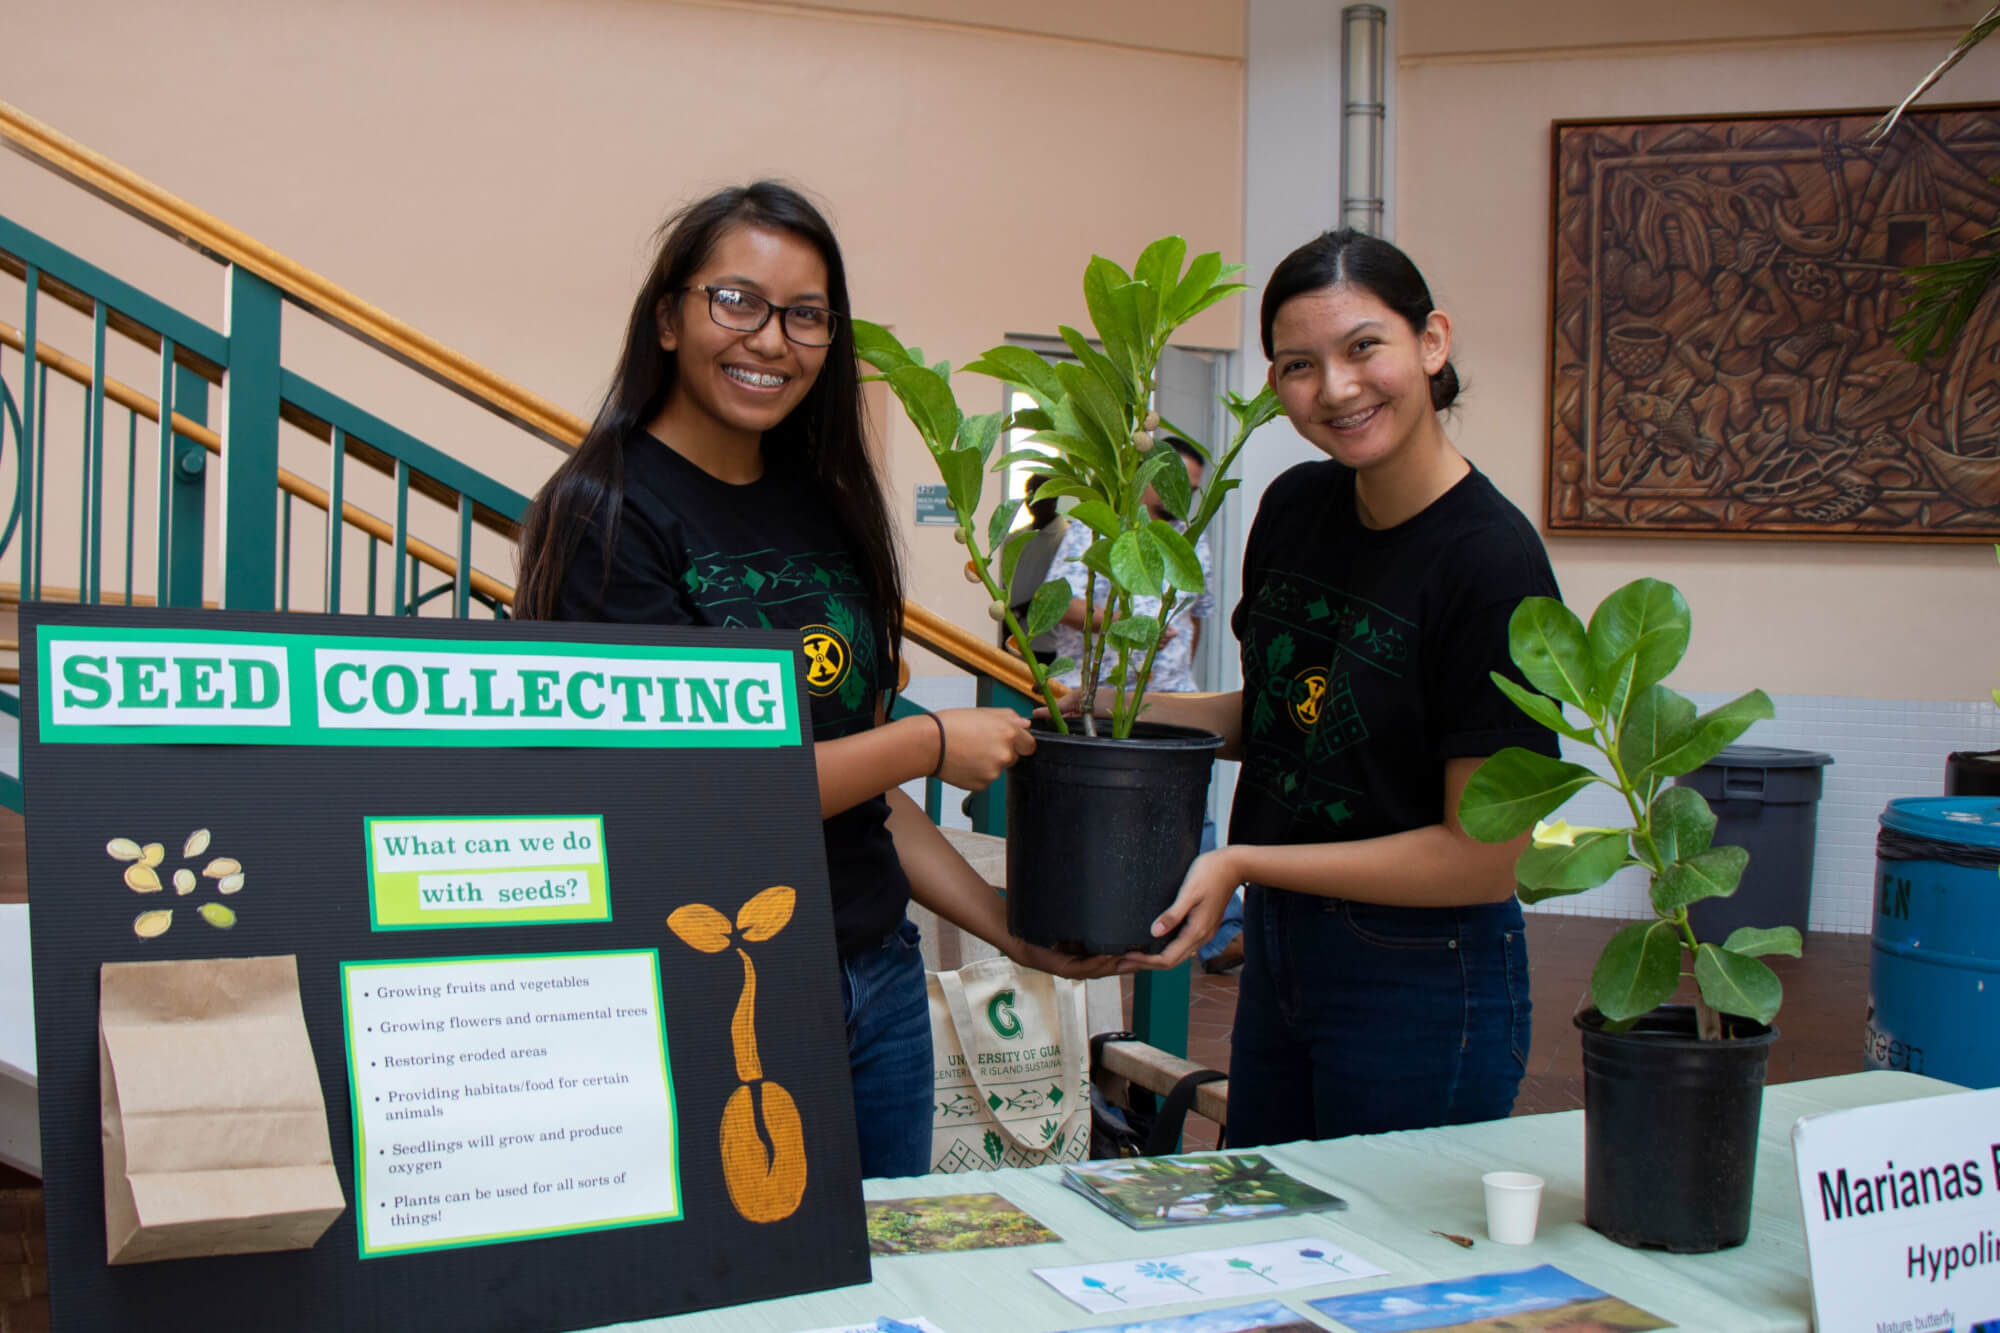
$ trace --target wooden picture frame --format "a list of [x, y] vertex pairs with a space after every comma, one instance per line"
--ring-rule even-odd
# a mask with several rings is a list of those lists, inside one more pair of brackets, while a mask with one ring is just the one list
[[1890, 329], [1907, 283], [1901, 270], [1971, 254], [2000, 217], [2000, 104], [1917, 110], [1878, 148], [1864, 141], [1878, 111], [1556, 122], [1552, 128], [1551, 293], [1545, 529], [1551, 533], [1961, 542], [2000, 539], [2000, 288], [1990, 290], [1950, 353], [1912, 365], [1893, 344]]

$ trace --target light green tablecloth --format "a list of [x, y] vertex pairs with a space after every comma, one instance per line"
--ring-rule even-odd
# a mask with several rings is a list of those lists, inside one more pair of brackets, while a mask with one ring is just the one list
[[[867, 1181], [868, 1199], [992, 1191], [1006, 1196], [1062, 1236], [1063, 1243], [953, 1254], [876, 1258], [868, 1285], [617, 1327], [656, 1333], [784, 1333], [921, 1314], [947, 1333], [1043, 1333], [1227, 1306], [1244, 1298], [1159, 1307], [1125, 1316], [1089, 1314], [1062, 1298], [1031, 1272], [1033, 1268], [1162, 1255], [1320, 1234], [1380, 1264], [1390, 1276], [1274, 1294], [1312, 1322], [1338, 1328], [1305, 1305], [1306, 1299], [1549, 1263], [1689, 1329], [1710, 1333], [1809, 1329], [1811, 1309], [1790, 1134], [1801, 1115], [1961, 1091], [1955, 1085], [1904, 1073], [1874, 1072], [1772, 1086], [1765, 1094], [1753, 1225], [1746, 1245], [1714, 1255], [1680, 1256], [1622, 1248], [1583, 1226], [1582, 1112], [1517, 1118], [1480, 1124], [1261, 1149], [1284, 1170], [1347, 1198], [1349, 1211], [1144, 1232], [1132, 1230], [1060, 1184], [1060, 1168]], [[1529, 1170], [1547, 1179], [1537, 1240], [1529, 1247], [1499, 1246], [1485, 1239], [1481, 1173], [1497, 1169]], [[1475, 1238], [1469, 1251], [1431, 1234], [1433, 1229]]]

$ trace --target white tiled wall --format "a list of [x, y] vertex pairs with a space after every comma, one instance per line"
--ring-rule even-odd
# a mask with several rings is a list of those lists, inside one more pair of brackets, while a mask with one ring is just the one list
[[[1818, 815], [1809, 928], [1814, 930], [1865, 933], [1872, 929], [1872, 890], [1879, 816], [1892, 798], [1942, 795], [1947, 757], [1951, 752], [2000, 749], [2000, 710], [1992, 703], [1929, 702], [1813, 696], [1774, 696], [1776, 718], [1755, 724], [1739, 743], [1826, 752], [1835, 758], [1827, 769]], [[1574, 915], [1641, 917], [1649, 913], [1643, 874], [1629, 870], [1594, 892], [1544, 903], [1529, 910]], [[1592, 788], [1573, 800], [1562, 813], [1571, 823], [1613, 826], [1630, 823], [1622, 801], [1606, 788]], [[1726, 701], [1727, 695], [1689, 691], [1698, 708], [1705, 710]], [[1583, 764], [1594, 753], [1565, 743], [1565, 757]]]
[[[1879, 816], [1891, 798], [1942, 795], [1947, 755], [1954, 751], [2000, 750], [2000, 710], [1991, 702], [1934, 702], [1793, 695], [1774, 697], [1776, 718], [1755, 725], [1739, 743], [1831, 753], [1818, 814], [1810, 924], [1812, 930], [1865, 933], [1872, 929], [1872, 889]], [[1529, 910], [1562, 914], [1637, 918], [1648, 914], [1644, 878], [1630, 870], [1597, 891], [1541, 904]], [[1628, 823], [1623, 803], [1609, 789], [1595, 788], [1577, 797], [1562, 813], [1572, 823], [1612, 826]], [[913, 678], [909, 696], [930, 708], [971, 704], [971, 682], [966, 676]], [[945, 824], [967, 826], [957, 808], [963, 793], [947, 792]], [[1699, 709], [1709, 709], [1727, 700], [1723, 693], [1689, 692]], [[1217, 781], [1218, 823], [1226, 829], [1228, 781]], [[1566, 744], [1566, 757], [1584, 763], [1592, 753]], [[922, 783], [915, 783], [911, 795], [922, 801]]]

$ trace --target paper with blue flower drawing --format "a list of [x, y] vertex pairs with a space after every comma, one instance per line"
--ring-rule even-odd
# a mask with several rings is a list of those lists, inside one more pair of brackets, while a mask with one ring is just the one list
[[1092, 1313], [1115, 1313], [1123, 1310], [1228, 1297], [1261, 1296], [1281, 1291], [1385, 1275], [1386, 1270], [1332, 1242], [1314, 1236], [1153, 1258], [1038, 1269], [1033, 1271], [1066, 1298]]

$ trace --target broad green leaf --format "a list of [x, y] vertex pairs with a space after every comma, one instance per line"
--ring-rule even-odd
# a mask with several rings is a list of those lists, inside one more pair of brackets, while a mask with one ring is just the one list
[[1678, 590], [1663, 581], [1645, 578], [1629, 583], [1606, 597], [1591, 617], [1588, 633], [1591, 654], [1599, 677], [1599, 690], [1608, 715], [1614, 720], [1621, 718], [1627, 699], [1649, 685], [1664, 679], [1684, 656], [1691, 632], [1691, 612]]
[[866, 320], [854, 319], [852, 325], [858, 359], [885, 373], [900, 366], [912, 364], [912, 355], [887, 328]]
[[[1113, 578], [1109, 556], [1112, 545], [1112, 538], [1101, 538], [1085, 550], [1079, 561], [1089, 569], [1108, 580]], [[1102, 606], [1102, 598], [1097, 598], [1098, 604]]]
[[1602, 884], [1629, 862], [1627, 834], [1621, 833], [1583, 835], [1572, 846], [1529, 847], [1516, 862], [1515, 874], [1519, 885], [1537, 891], [1550, 889], [1578, 891]]
[[1071, 471], [1066, 460], [1051, 450], [1026, 447], [1003, 452], [989, 462], [989, 470], [997, 472], [1016, 466], [1026, 465], [1031, 474], [1038, 472], [1067, 473]]
[[1581, 743], [1594, 744], [1594, 735], [1588, 729], [1575, 727], [1567, 722], [1558, 703], [1554, 700], [1526, 689], [1511, 679], [1494, 671], [1490, 676], [1498, 688], [1531, 718], [1550, 730]]
[[1095, 498], [1098, 492], [1084, 483], [1059, 476], [1055, 479], [1045, 482], [1037, 493], [1038, 499], [1057, 499], [1068, 497]]
[[1590, 887], [1537, 889], [1524, 885], [1517, 885], [1517, 895], [1523, 903], [1532, 905], [1547, 900], [1570, 896], [1589, 891]]
[[1155, 446], [1134, 471], [1124, 488], [1122, 495], [1121, 511], [1137, 516], [1140, 511], [1140, 503], [1144, 490], [1169, 468], [1179, 468], [1185, 476], [1185, 467], [1172, 449]]
[[1043, 583], [1034, 594], [1024, 626], [1025, 631], [1031, 640], [1051, 630], [1069, 607], [1072, 600], [1072, 589], [1065, 579], [1052, 579]]
[[1542, 597], [1524, 598], [1509, 620], [1509, 652], [1528, 682], [1547, 695], [1580, 709], [1595, 722], [1599, 714], [1595, 698], [1596, 674], [1582, 622], [1558, 600]]
[[[1129, 450], [1130, 446], [1125, 414], [1117, 398], [1092, 372], [1075, 363], [1063, 362], [1057, 369], [1083, 435], [1114, 457], [1122, 450]], [[1108, 467], [1099, 462], [1100, 469], [1108, 471]]]
[[1169, 235], [1150, 243], [1141, 254], [1133, 269], [1134, 279], [1155, 289], [1163, 301], [1170, 300], [1179, 279], [1186, 252], [1186, 242], [1181, 236]]
[[1100, 441], [1086, 437], [1070, 404], [1064, 402], [1060, 409], [1066, 425], [1076, 428], [1038, 432], [1029, 438], [1031, 443], [1050, 446], [1067, 466], [1079, 476], [1087, 479], [1101, 477], [1112, 470], [1113, 448]]
[[1128, 284], [1129, 280], [1117, 266], [1101, 256], [1093, 256], [1086, 268], [1083, 283], [1085, 303], [1106, 355], [1127, 378], [1134, 373], [1139, 333], [1130, 297], [1119, 300], [1114, 293]]
[[1121, 523], [1118, 513], [1101, 499], [1090, 498], [1084, 500], [1069, 511], [1072, 519], [1083, 522], [1102, 537], [1115, 537], [1121, 532]]
[[933, 455], [940, 473], [947, 485], [949, 502], [961, 520], [968, 520], [978, 507], [984, 479], [982, 461], [977, 453], [971, 450], [950, 449], [936, 451]]
[[1553, 812], [1579, 790], [1598, 779], [1591, 770], [1518, 747], [1508, 747], [1488, 759], [1471, 775], [1461, 796], [1458, 813], [1461, 827], [1471, 836], [1484, 842], [1503, 842], [1530, 831], [1536, 821]]
[[1005, 414], [998, 412], [978, 414], [964, 418], [958, 432], [957, 443], [959, 448], [972, 450], [978, 454], [983, 467], [989, 461], [1000, 435]]
[[1063, 396], [1063, 390], [1050, 362], [1027, 348], [1009, 344], [992, 348], [963, 367], [964, 371], [986, 375], [1020, 387], [1029, 393], [1044, 408]]
[[1709, 850], [1716, 826], [1716, 817], [1699, 791], [1690, 786], [1674, 786], [1661, 793], [1650, 808], [1651, 835], [1664, 864], [1690, 859]]
[[1193, 497], [1193, 490], [1188, 478], [1187, 470], [1178, 453], [1169, 449], [1174, 455], [1175, 465], [1161, 471], [1153, 480], [1153, 486], [1164, 508], [1177, 519], [1187, 519]]
[[1164, 323], [1170, 328], [1185, 322], [1199, 301], [1205, 297], [1221, 276], [1223, 266], [1219, 252], [1206, 252], [1196, 256], [1164, 305], [1162, 313]]
[[1697, 717], [1683, 741], [1658, 755], [1649, 766], [1653, 774], [1663, 777], [1680, 776], [1699, 768], [1743, 734], [1755, 721], [1772, 719], [1776, 713], [1769, 698], [1762, 690], [1754, 690]]
[[1107, 626], [1105, 632], [1107, 638], [1114, 643], [1142, 653], [1151, 649], [1161, 631], [1161, 624], [1155, 616], [1138, 615], [1118, 619]]
[[1164, 562], [1156, 544], [1149, 542], [1139, 530], [1120, 533], [1113, 541], [1109, 555], [1109, 563], [1116, 583], [1124, 591], [1146, 596], [1161, 596]]
[[1232, 393], [1229, 398], [1228, 407], [1237, 424], [1239, 434], [1246, 436], [1251, 432], [1272, 420], [1281, 413], [1282, 407], [1273, 388], [1266, 384], [1257, 394], [1246, 400]]
[[1634, 923], [1618, 931], [1604, 947], [1590, 979], [1595, 1006], [1608, 1020], [1621, 1021], [1647, 1013], [1670, 998], [1679, 983], [1682, 944], [1671, 923], [1657, 920]]
[[956, 437], [962, 416], [946, 380], [928, 367], [910, 365], [895, 368], [887, 374], [890, 385], [904, 405], [907, 413], [934, 453], [949, 448]]
[[1617, 732], [1618, 756], [1623, 770], [1635, 786], [1643, 785], [1645, 779], [1659, 777], [1654, 765], [1661, 755], [1675, 753], [1693, 736], [1695, 727], [1695, 707], [1691, 701], [1664, 685], [1656, 683], [1632, 694]]
[[1749, 1018], [1766, 1025], [1774, 1018], [1782, 1002], [1782, 982], [1768, 967], [1754, 958], [1710, 944], [1701, 944], [1696, 952], [1694, 973], [1703, 998], [1710, 1007], [1720, 1012]]
[[1213, 286], [1181, 314], [1181, 321], [1185, 322], [1209, 307], [1223, 300], [1248, 290], [1248, 285], [1222, 283]]
[[1001, 551], [999, 586], [1004, 590], [1011, 588], [1014, 573], [1025, 547], [1032, 541], [1036, 534], [1036, 529], [1028, 528], [1012, 534], [1007, 540]]
[[1178, 529], [1166, 522], [1154, 518], [1146, 525], [1145, 532], [1158, 546], [1164, 561], [1166, 581], [1180, 591], [1189, 594], [1201, 593], [1205, 588], [1205, 580], [1197, 553], [1194, 547]]
[[1047, 666], [1046, 671], [1050, 678], [1058, 677], [1077, 668], [1077, 663], [1074, 659], [1067, 656], [1059, 656]]
[[987, 534], [989, 551], [1002, 545], [1009, 533], [1024, 501], [1019, 499], [1011, 499], [997, 505], [989, 517]]
[[1017, 409], [1007, 428], [1033, 431], [1053, 428], [1053, 420], [1045, 410], [1038, 407]]
[[1749, 858], [1747, 851], [1736, 845], [1711, 848], [1667, 866], [1654, 880], [1651, 887], [1651, 900], [1656, 911], [1667, 916], [1694, 902], [1710, 898], [1730, 896], [1736, 891]]
[[1196, 435], [1184, 429], [1162, 414], [1160, 424], [1162, 432], [1180, 437], [1188, 442], [1202, 459], [1205, 468], [1213, 462], [1213, 452], [1203, 445]]
[[1721, 947], [1726, 951], [1748, 957], [1775, 955], [1799, 957], [1802, 951], [1802, 942], [1798, 929], [1788, 926], [1769, 928], [1741, 927], [1731, 932]]
[[1067, 377], [1062, 375], [1063, 370], [1079, 365], [1090, 372], [1113, 400], [1122, 405], [1130, 404], [1132, 388], [1129, 378], [1101, 351], [1079, 331], [1069, 326], [1059, 326], [1058, 331], [1077, 359], [1077, 363], [1057, 362], [1058, 373], [1067, 389], [1074, 394], [1074, 389]]

